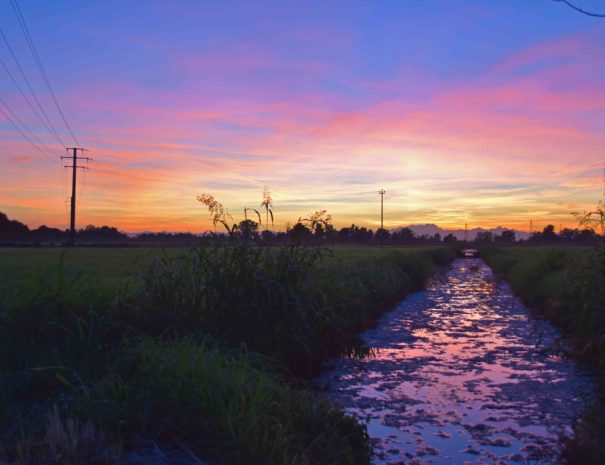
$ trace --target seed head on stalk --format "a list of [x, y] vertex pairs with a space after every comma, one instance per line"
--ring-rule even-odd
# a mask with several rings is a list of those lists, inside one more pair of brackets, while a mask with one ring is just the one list
[[221, 223], [226, 228], [229, 233], [233, 232], [226, 220], [233, 219], [228, 211], [215, 197], [210, 194], [202, 194], [197, 196], [197, 200], [205, 205], [208, 209], [215, 228], [217, 223]]
[[274, 227], [273, 204], [273, 198], [272, 200], [270, 189], [265, 185], [263, 192], [263, 198], [261, 204], [261, 206], [265, 208], [266, 212], [266, 219], [265, 228], [268, 229], [268, 219], [271, 215], [271, 223]]

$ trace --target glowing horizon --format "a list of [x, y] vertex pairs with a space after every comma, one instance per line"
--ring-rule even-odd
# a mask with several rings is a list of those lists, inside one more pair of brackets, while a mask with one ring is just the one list
[[[307, 3], [303, 6], [269, 2], [222, 5], [120, 2], [23, 2], [22, 8], [46, 69], [75, 133], [92, 158], [78, 206], [77, 227], [106, 224], [127, 231], [204, 231], [212, 228], [207, 212], [195, 199], [199, 193], [212, 193], [240, 222], [244, 207], [259, 209], [264, 184], [273, 191], [276, 231], [317, 209], [327, 209], [338, 228], [354, 223], [375, 229], [380, 225], [379, 189], [385, 189], [385, 227], [431, 223], [447, 229], [505, 226], [527, 231], [531, 219], [536, 230], [548, 225], [575, 227], [570, 211], [591, 209], [602, 196], [605, 129], [605, 21], [579, 15], [557, 3], [516, 1], [487, 5], [481, 1], [441, 2], [434, 0], [421, 3]], [[0, 211], [31, 226], [67, 227], [68, 183], [60, 165], [41, 157], [0, 114]], [[0, 26], [9, 38], [47, 108], [52, 108], [9, 6], [5, 4]], [[54, 141], [36, 119], [0, 67], [0, 94], [37, 135], [51, 146]], [[0, 57], [10, 65], [10, 55], [0, 42]], [[57, 34], [56, 18], [71, 26]], [[60, 119], [49, 111], [55, 125], [61, 130]]]

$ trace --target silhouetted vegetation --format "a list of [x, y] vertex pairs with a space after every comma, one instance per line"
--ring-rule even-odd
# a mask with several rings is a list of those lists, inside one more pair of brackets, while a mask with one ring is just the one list
[[[336, 230], [332, 223], [332, 218], [326, 210], [319, 210], [299, 220], [284, 232], [272, 231], [262, 224], [260, 212], [251, 208], [245, 208], [245, 219], [236, 224], [230, 224], [232, 218], [228, 210], [211, 195], [203, 194], [197, 198], [208, 208], [213, 225], [222, 225], [225, 232], [225, 241], [230, 236], [267, 245], [303, 244], [307, 245], [334, 244], [384, 245], [390, 246], [411, 245], [437, 245], [443, 243], [452, 244], [460, 241], [452, 232], [443, 237], [438, 233], [430, 235], [417, 235], [409, 228], [400, 228], [393, 230], [374, 230], [353, 224]], [[215, 242], [222, 232], [190, 233], [149, 232], [127, 235], [110, 226], [97, 227], [90, 225], [76, 233], [80, 245], [115, 244], [135, 246], [139, 245], [192, 246], [211, 241]], [[564, 229], [556, 233], [553, 225], [547, 225], [543, 231], [534, 232], [529, 239], [518, 241], [514, 230], [503, 230], [499, 235], [488, 231], [478, 231], [474, 241], [485, 244], [489, 243], [508, 244], [523, 243], [531, 245], [551, 244], [566, 245], [595, 245], [601, 240], [601, 236], [591, 227], [596, 219], [596, 211], [587, 214], [582, 229]], [[9, 220], [5, 214], [0, 213], [0, 245], [61, 245], [66, 243], [69, 238], [69, 231], [43, 226], [31, 231], [26, 225], [14, 220]], [[272, 198], [269, 193], [264, 193], [270, 196], [262, 200], [266, 206], [266, 221], [273, 220]], [[258, 221], [248, 218], [249, 213]]]
[[549, 244], [572, 245], [582, 245], [586, 246], [595, 245], [599, 242], [600, 236], [592, 229], [583, 224], [584, 228], [580, 229], [576, 228], [572, 229], [567, 228], [563, 229], [557, 234], [554, 225], [547, 225], [542, 231], [534, 232], [527, 241], [529, 244]]
[[[61, 244], [66, 242], [69, 238], [69, 231], [52, 228], [43, 225], [31, 231], [27, 225], [15, 220], [10, 220], [4, 213], [0, 212], [0, 242], [13, 243], [48, 243]], [[128, 240], [128, 236], [113, 227], [105, 226], [97, 227], [89, 225], [84, 228], [77, 231], [77, 238], [83, 242], [124, 242]]]

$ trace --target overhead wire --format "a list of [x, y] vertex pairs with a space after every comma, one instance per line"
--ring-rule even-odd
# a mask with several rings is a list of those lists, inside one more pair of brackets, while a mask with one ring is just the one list
[[65, 148], [65, 144], [62, 140], [41, 104], [33, 88], [13, 50], [7, 38], [2, 30], [0, 28], [0, 33], [21, 75], [26, 83], [29, 90], [32, 96], [45, 119], [47, 123], [47, 129], [53, 133], [61, 145]]
[[46, 158], [55, 163], [61, 163], [56, 159], [51, 157], [34, 142], [28, 135], [24, 133], [21, 129], [11, 118], [4, 110], [2, 106], [0, 106], [0, 111], [16, 130], [37, 150]]
[[[17, 89], [26, 102], [43, 126], [52, 134], [52, 131], [48, 125], [48, 124], [42, 117], [36, 109], [19, 84], [10, 70], [10, 69], [0, 56], [0, 63]], [[63, 145], [59, 139], [60, 145], [64, 146]]]
[[67, 129], [77, 146], [80, 146], [79, 142], [74, 133], [66, 118], [53, 89], [43, 64], [40, 58], [32, 38], [28, 27], [17, 0], [11, 0], [11, 5], [14, 11], [31, 52], [48, 90], [63, 121]]
[[0, 102], [8, 111], [15, 120], [20, 124], [22, 129], [29, 134], [31, 138], [36, 140], [36, 142], [47, 150], [51, 154], [59, 158], [61, 157], [44, 142], [37, 137], [32, 130], [27, 127], [27, 126], [11, 108], [7, 102], [0, 96]]
[[[65, 126], [76, 146], [80, 146], [79, 140], [77, 139], [71, 126], [68, 121], [56, 95], [32, 37], [30, 30], [17, 0], [11, 0], [11, 5], [25, 39], [39, 72], [59, 114]], [[76, 201], [79, 206], [81, 203], [86, 185], [88, 168], [85, 166], [81, 166], [83, 169], [77, 179], [78, 189], [79, 194]], [[63, 169], [64, 177], [64, 195], [66, 208], [68, 208], [69, 200], [67, 195], [68, 173], [68, 167], [64, 165]], [[54, 127], [49, 121], [53, 131], [60, 140], [61, 146], [66, 147]], [[85, 165], [88, 165], [88, 159], [83, 157], [82, 161], [85, 161]]]
[[[0, 35], [29, 91], [30, 98], [24, 90], [6, 62], [0, 58], [0, 63], [8, 75], [10, 79], [37, 118], [50, 135], [54, 137], [63, 148], [67, 147], [64, 142], [44, 107], [33, 85], [34, 81], [29, 79], [27, 74], [7, 36], [0, 28]], [[15, 112], [5, 100], [0, 98], [0, 112], [18, 133], [42, 155], [49, 160], [59, 165], [61, 170], [63, 193], [65, 208], [69, 209], [70, 200], [68, 196], [69, 167], [64, 165], [59, 155], [36, 135], [36, 131], [32, 131], [28, 126]], [[67, 130], [78, 147], [80, 144], [65, 115], [58, 98], [52, 86], [32, 37], [31, 33], [17, 0], [11, 0], [11, 5], [40, 75]], [[79, 205], [87, 184], [86, 168], [78, 177], [79, 196], [76, 200]], [[83, 158], [88, 165], [88, 159]]]
[[567, 0], [552, 0], [558, 2], [562, 2], [564, 3], [571, 8], [579, 12], [588, 16], [603, 18], [605, 18], [605, 14], [596, 13], [590, 12], [581, 8], [581, 7], [576, 6]]

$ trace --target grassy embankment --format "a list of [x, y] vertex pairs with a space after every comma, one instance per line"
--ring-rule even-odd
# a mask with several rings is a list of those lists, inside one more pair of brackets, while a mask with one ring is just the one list
[[[350, 349], [356, 332], [371, 322], [384, 307], [423, 285], [437, 264], [445, 264], [454, 257], [449, 249], [389, 250], [384, 253], [336, 250], [333, 258], [315, 249], [225, 246], [161, 253], [146, 250], [138, 263], [144, 270], [136, 275], [126, 256], [133, 250], [69, 251], [58, 268], [43, 254], [40, 266], [19, 265], [19, 253], [35, 259], [34, 251], [2, 249], [0, 275], [4, 282], [0, 311], [0, 436], [5, 463], [114, 463], [131, 454], [191, 454], [229, 464], [368, 464], [371, 452], [365, 428], [339, 410], [310, 394], [303, 381], [327, 357]], [[119, 278], [106, 276], [117, 268]], [[39, 269], [28, 275], [27, 266]]]
[[[508, 247], [482, 250], [482, 256], [494, 271], [503, 276], [529, 307], [535, 309], [563, 330], [572, 347], [573, 355], [587, 363], [597, 375], [605, 399], [605, 248], [595, 249], [584, 248]], [[575, 437], [569, 441], [564, 452], [567, 463], [587, 465], [605, 463], [605, 400], [601, 400], [598, 404], [591, 407], [576, 428]]]

